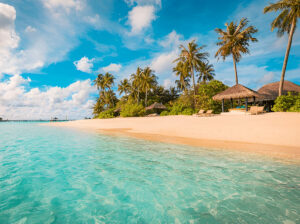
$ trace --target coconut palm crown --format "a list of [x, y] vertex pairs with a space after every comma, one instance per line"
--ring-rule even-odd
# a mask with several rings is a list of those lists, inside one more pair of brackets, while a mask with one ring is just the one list
[[264, 13], [273, 12], [280, 12], [279, 14], [274, 20], [271, 24], [271, 28], [272, 32], [276, 27], [278, 29], [277, 33], [279, 37], [280, 36], [287, 32], [289, 35], [288, 43], [287, 47], [283, 64], [281, 78], [279, 88], [279, 96], [283, 95], [282, 94], [285, 74], [286, 69], [290, 50], [292, 44], [293, 36], [294, 33], [296, 28], [298, 19], [300, 16], [300, 0], [281, 0], [276, 3], [271, 4], [268, 6], [264, 8]]
[[109, 91], [114, 84], [114, 79], [115, 79], [113, 75], [109, 73], [106, 73], [103, 77], [103, 85], [104, 89], [109, 89]]
[[204, 63], [200, 66], [199, 73], [198, 83], [203, 82], [204, 84], [208, 81], [213, 80], [215, 75], [215, 71], [213, 65], [208, 63], [209, 62], [205, 63]]
[[131, 85], [128, 79], [124, 78], [126, 79], [122, 80], [118, 86], [118, 90], [120, 94], [123, 94], [123, 92], [126, 96], [130, 91], [131, 89]]
[[233, 22], [229, 23], [225, 23], [226, 29], [227, 30], [223, 30], [217, 27], [215, 30], [219, 35], [218, 39], [221, 41], [216, 44], [220, 47], [214, 56], [220, 58], [221, 56], [224, 61], [227, 56], [232, 55], [235, 73], [236, 84], [238, 84], [238, 77], [237, 73], [236, 64], [241, 60], [242, 54], [250, 54], [249, 47], [249, 42], [257, 42], [258, 40], [252, 35], [259, 31], [253, 26], [247, 26], [249, 22], [246, 18], [242, 18], [238, 24]]
[[183, 63], [182, 61], [179, 61], [176, 66], [176, 67], [173, 68], [173, 72], [175, 72], [175, 75], [178, 76], [179, 76], [179, 80], [176, 80], [176, 83], [178, 83], [178, 86], [180, 90], [186, 90], [188, 88], [189, 84], [190, 75], [189, 72], [190, 70], [187, 63]]

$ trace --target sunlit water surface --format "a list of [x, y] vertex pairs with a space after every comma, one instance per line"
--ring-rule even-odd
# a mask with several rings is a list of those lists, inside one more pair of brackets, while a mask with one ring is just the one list
[[300, 223], [300, 166], [293, 163], [284, 163], [259, 156], [203, 149], [190, 147], [123, 138], [112, 137], [62, 128], [42, 126], [36, 123], [4, 123], [0, 124], [0, 223], [28, 223], [32, 224], [37, 223], [266, 223], [270, 224], [281, 223], [287, 224]]

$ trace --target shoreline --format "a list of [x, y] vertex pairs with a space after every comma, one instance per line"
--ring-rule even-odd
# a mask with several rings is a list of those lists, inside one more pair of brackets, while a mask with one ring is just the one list
[[155, 134], [130, 132], [130, 130], [126, 129], [99, 129], [98, 131], [99, 133], [113, 136], [122, 136], [151, 141], [156, 142], [185, 145], [197, 147], [201, 147], [211, 149], [222, 150], [226, 150], [259, 154], [276, 158], [296, 159], [295, 157], [300, 160], [300, 148], [296, 147], [287, 146], [281, 145], [275, 145], [254, 143], [233, 141], [212, 140], [206, 139], [200, 139], [181, 137], [176, 137], [172, 136]]
[[261, 155], [283, 159], [292, 159], [300, 162], [300, 113], [271, 113], [256, 116], [246, 115], [242, 115], [203, 117], [184, 116], [184, 115], [160, 117], [146, 117], [124, 118], [82, 120], [65, 122], [42, 124], [59, 127], [68, 127], [110, 135], [117, 136], [123, 135], [124, 136], [159, 142], [187, 145], [198, 147], [204, 147], [210, 149], [215, 149], [228, 150]]

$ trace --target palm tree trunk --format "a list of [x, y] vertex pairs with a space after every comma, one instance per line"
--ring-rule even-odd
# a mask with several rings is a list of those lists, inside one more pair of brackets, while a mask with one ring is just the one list
[[193, 80], [193, 86], [194, 100], [194, 108], [195, 110], [196, 102], [196, 90], [195, 85], [194, 70], [192, 65], [191, 67], [191, 72]]
[[236, 61], [234, 55], [233, 56], [233, 61], [235, 73], [235, 76], [236, 84], [238, 84], [238, 78], [237, 74]]
[[137, 102], [139, 105], [139, 90], [138, 88], [138, 93]]
[[147, 88], [146, 88], [145, 101], [145, 105], [147, 108]]
[[295, 28], [295, 21], [293, 21], [291, 27], [290, 33], [289, 34], [288, 45], [286, 51], [283, 65], [282, 70], [281, 78], [279, 88], [279, 96], [281, 96], [283, 91], [283, 87], [285, 74], [286, 69], [289, 55], [290, 50], [292, 42], [294, 32]]

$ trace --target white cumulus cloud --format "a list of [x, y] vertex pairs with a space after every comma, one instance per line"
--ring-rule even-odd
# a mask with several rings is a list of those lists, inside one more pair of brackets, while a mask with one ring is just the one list
[[74, 62], [75, 67], [76, 65], [77, 70], [88, 73], [91, 73], [92, 72], [93, 64], [94, 59], [88, 59], [87, 57], [83, 57], [79, 60]]
[[111, 63], [111, 64], [107, 66], [102, 68], [103, 71], [106, 72], [119, 72], [122, 66], [123, 65], [119, 64]]
[[7, 80], [0, 83], [0, 117], [7, 119], [49, 119], [54, 116], [64, 120], [66, 116], [71, 119], [83, 118], [87, 116], [91, 116], [92, 109], [91, 109], [94, 102], [90, 97], [97, 91], [91, 84], [90, 80], [79, 81], [75, 82], [64, 88], [60, 87], [46, 87], [46, 89], [34, 88], [29, 89], [31, 80], [27, 78], [26, 79], [19, 75], [14, 75]]
[[165, 53], [160, 54], [156, 57], [153, 60], [151, 64], [151, 68], [153, 68], [156, 73], [159, 74], [159, 73], [172, 72], [172, 68], [176, 65], [172, 62], [178, 57], [178, 50], [173, 50], [173, 51]]
[[[6, 4], [0, 3], [0, 51], [1, 57], [6, 56], [10, 53], [10, 51], [18, 46], [20, 38], [19, 37], [16, 33], [14, 24], [16, 17], [16, 12], [15, 8], [11, 6]], [[3, 59], [0, 59], [0, 65], [3, 60]]]
[[144, 6], [137, 6], [132, 9], [129, 13], [128, 17], [129, 21], [128, 21], [131, 27], [131, 32], [135, 34], [140, 33], [143, 29], [148, 28], [151, 24], [152, 21], [155, 20], [155, 10], [154, 6], [150, 5], [146, 5]]

